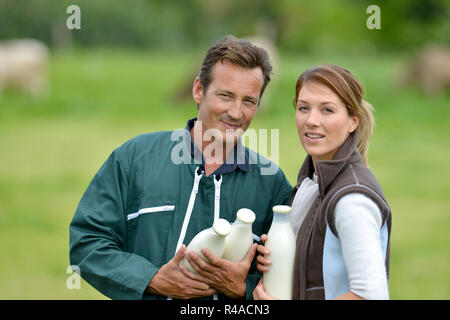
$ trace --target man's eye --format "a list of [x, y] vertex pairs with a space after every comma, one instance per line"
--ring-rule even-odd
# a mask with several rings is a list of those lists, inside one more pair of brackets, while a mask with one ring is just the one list
[[256, 105], [256, 102], [252, 100], [244, 100], [244, 103], [248, 104], [246, 105], [251, 105], [252, 106]]

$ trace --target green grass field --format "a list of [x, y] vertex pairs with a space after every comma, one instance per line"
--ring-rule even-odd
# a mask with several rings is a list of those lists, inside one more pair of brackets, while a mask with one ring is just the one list
[[[3, 93], [0, 100], [0, 299], [105, 299], [102, 295], [82, 280], [80, 289], [69, 290], [66, 286], [68, 259], [69, 225], [78, 202], [92, 177], [113, 149], [140, 133], [184, 127], [188, 118], [196, 116], [196, 107], [192, 101], [176, 103], [173, 98], [175, 88], [181, 84], [185, 74], [199, 61], [195, 53], [165, 53], [108, 50], [78, 51], [53, 53], [50, 69], [50, 91], [36, 100], [17, 93]], [[369, 155], [369, 165], [381, 183], [393, 214], [391, 254], [390, 291], [392, 299], [450, 299], [449, 215], [450, 211], [450, 94], [428, 97], [413, 88], [399, 89], [393, 85], [392, 78], [405, 59], [402, 55], [376, 56], [324, 56], [320, 57], [283, 55], [279, 82], [268, 95], [268, 108], [258, 113], [252, 124], [252, 128], [276, 128], [280, 130], [279, 163], [291, 183], [295, 183], [298, 170], [305, 155], [298, 140], [291, 101], [297, 76], [310, 65], [324, 62], [335, 63], [350, 69], [362, 80], [368, 91], [366, 99], [375, 105], [376, 126]]]

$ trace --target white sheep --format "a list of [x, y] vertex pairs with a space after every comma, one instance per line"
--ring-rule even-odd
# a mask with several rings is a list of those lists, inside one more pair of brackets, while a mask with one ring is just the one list
[[0, 95], [3, 90], [9, 89], [27, 93], [33, 96], [37, 96], [44, 92], [47, 88], [47, 69], [49, 57], [49, 49], [44, 43], [38, 40], [30, 39], [15, 39], [0, 42]]

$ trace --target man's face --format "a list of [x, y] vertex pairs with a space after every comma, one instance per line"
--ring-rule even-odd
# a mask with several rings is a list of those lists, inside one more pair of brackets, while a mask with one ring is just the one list
[[223, 143], [235, 143], [236, 141], [249, 126], [257, 110], [259, 98], [264, 79], [262, 71], [259, 67], [252, 69], [245, 68], [235, 65], [228, 61], [224, 60], [218, 62], [213, 66], [211, 75], [212, 80], [207, 88], [205, 93], [198, 77], [196, 78], [193, 88], [193, 95], [194, 99], [199, 106], [198, 121], [202, 122], [203, 134], [207, 133], [207, 130], [214, 129], [213, 137]]

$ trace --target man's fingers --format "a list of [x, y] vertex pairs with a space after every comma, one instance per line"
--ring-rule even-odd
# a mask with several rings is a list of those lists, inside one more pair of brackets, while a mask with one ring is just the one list
[[206, 290], [210, 289], [210, 286], [204, 282], [206, 282], [206, 279], [202, 276], [198, 274], [192, 272], [182, 265], [180, 265], [180, 269], [182, 273], [193, 281], [193, 287], [200, 290]]
[[172, 297], [178, 299], [187, 299], [211, 296], [217, 293], [217, 290], [213, 288], [209, 288], [206, 290], [201, 290], [194, 288], [185, 288], [184, 292], [181, 294], [173, 294]]
[[243, 259], [248, 265], [252, 265], [251, 264], [255, 256], [258, 245], [255, 243], [251, 245], [247, 252], [245, 257]]
[[189, 295], [192, 297], [198, 297], [209, 296], [217, 293], [216, 289], [212, 287], [205, 282], [207, 282], [205, 278], [199, 274], [189, 271], [184, 265], [180, 264], [179, 268], [183, 275], [188, 278], [184, 283], [184, 286], [189, 287]]
[[173, 259], [174, 263], [176, 263], [176, 265], [179, 265], [185, 256], [186, 252], [186, 246], [183, 244], [180, 248], [176, 253]]
[[207, 272], [210, 273], [214, 273], [214, 266], [202, 259], [199, 254], [195, 253], [197, 252], [190, 251], [187, 256], [188, 261], [196, 272], [201, 273]]
[[203, 254], [208, 261], [206, 261], [202, 258], [200, 256], [197, 252], [189, 252], [189, 259], [193, 260], [194, 262], [200, 270], [194, 270], [200, 273], [205, 272], [213, 273], [216, 272], [216, 267], [209, 259], [209, 258], [213, 259], [214, 263], [219, 267], [219, 258], [218, 258], [214, 255], [207, 249], [202, 249], [202, 253], [205, 252], [207, 256]]
[[204, 248], [201, 250], [203, 255], [209, 260], [209, 264], [220, 267], [221, 263], [220, 258], [216, 256], [210, 251], [206, 248]]

